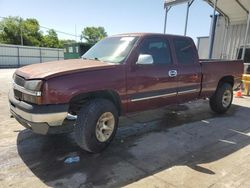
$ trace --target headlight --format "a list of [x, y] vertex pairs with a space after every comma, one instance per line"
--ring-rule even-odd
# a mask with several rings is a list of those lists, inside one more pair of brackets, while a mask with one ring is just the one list
[[41, 91], [42, 81], [40, 80], [32, 80], [28, 81], [25, 81], [24, 85], [24, 89], [26, 90], [23, 94], [23, 100], [29, 102], [36, 104], [40, 104], [41, 102], [41, 97], [42, 93]]
[[41, 90], [42, 82], [41, 80], [31, 80], [29, 81], [25, 81], [24, 86], [24, 88], [30, 91], [40, 91]]
[[15, 83], [14, 81], [13, 86], [15, 96], [17, 99], [32, 103], [37, 104], [41, 104], [41, 100], [42, 92], [41, 93], [42, 85], [42, 80], [30, 80], [26, 81], [23, 79], [17, 80], [19, 79], [15, 79]]

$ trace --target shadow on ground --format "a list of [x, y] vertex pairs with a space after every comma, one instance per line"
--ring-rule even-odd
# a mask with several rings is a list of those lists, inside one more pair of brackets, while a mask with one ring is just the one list
[[[250, 124], [247, 123], [248, 114], [250, 114], [250, 109], [234, 105], [227, 114], [221, 116], [217, 116], [201, 105], [196, 106], [182, 105], [180, 106], [174, 106], [154, 111], [150, 111], [138, 114], [131, 115], [127, 118], [121, 118], [121, 126], [115, 139], [112, 143], [105, 151], [100, 154], [90, 154], [83, 151], [76, 145], [72, 134], [56, 136], [42, 136], [36, 135], [28, 130], [21, 131], [18, 136], [17, 141], [18, 152], [24, 162], [36, 176], [49, 186], [58, 187], [64, 186], [79, 187], [86, 187], [99, 186], [114, 187], [126, 185], [140, 179], [177, 165], [185, 165], [197, 171], [211, 175], [216, 174], [212, 170], [201, 167], [199, 164], [212, 162], [222, 158], [250, 144], [250, 137], [245, 134], [250, 131]], [[69, 164], [64, 163], [65, 158], [76, 155], [80, 156], [80, 162]], [[246, 123], [237, 124], [238, 117], [242, 120], [246, 119]]]

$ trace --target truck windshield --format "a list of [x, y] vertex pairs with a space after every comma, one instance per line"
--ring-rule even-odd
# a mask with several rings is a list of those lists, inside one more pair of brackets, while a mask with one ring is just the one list
[[138, 40], [138, 37], [133, 37], [127, 36], [125, 37], [109, 37], [102, 40], [97, 43], [85, 53], [82, 57], [84, 59], [91, 59], [98, 60], [106, 62], [115, 63], [122, 63], [128, 55], [136, 41]]

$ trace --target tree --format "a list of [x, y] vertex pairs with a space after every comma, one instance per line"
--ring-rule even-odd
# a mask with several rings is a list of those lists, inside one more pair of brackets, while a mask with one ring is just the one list
[[59, 41], [56, 31], [52, 29], [51, 29], [47, 31], [48, 34], [44, 36], [43, 37], [42, 42], [42, 46], [47, 47], [53, 48], [57, 48], [60, 47]]
[[77, 42], [75, 40], [67, 39], [66, 40], [64, 39], [60, 40], [59, 41], [59, 47], [62, 48], [65, 46], [63, 45], [75, 43]]
[[17, 44], [30, 45], [39, 46], [40, 44], [41, 39], [42, 35], [38, 21], [35, 19], [29, 19], [23, 20], [22, 18], [18, 17], [8, 17], [3, 19], [0, 23], [0, 41], [1, 43], [12, 44]]
[[87, 42], [87, 43], [92, 45], [99, 41], [100, 40], [106, 37], [107, 35], [107, 34], [104, 28], [102, 27], [86, 27], [82, 32], [82, 33], [81, 37], [85, 39]]
[[21, 27], [24, 41], [24, 45], [40, 46], [41, 44], [42, 36], [42, 32], [40, 31], [40, 27], [39, 23], [36, 19], [32, 19], [33, 18], [29, 19], [24, 20], [26, 21], [21, 22]]
[[21, 44], [21, 25], [22, 19], [19, 17], [7, 17], [9, 18], [4, 18], [0, 23], [0, 41], [1, 43], [12, 44]]
[[[53, 29], [49, 29], [45, 35], [40, 29], [40, 26], [38, 21], [34, 18], [30, 18], [24, 19], [20, 17], [14, 17], [8, 16], [10, 17], [3, 18], [0, 22], [0, 43], [10, 44], [23, 45], [36, 46], [40, 46], [54, 48], [63, 48], [65, 44], [69, 43], [73, 43], [77, 42], [73, 40], [59, 40], [56, 31]], [[81, 37], [87, 40], [87, 45], [91, 46], [108, 35], [103, 27], [86, 27], [82, 32]]]

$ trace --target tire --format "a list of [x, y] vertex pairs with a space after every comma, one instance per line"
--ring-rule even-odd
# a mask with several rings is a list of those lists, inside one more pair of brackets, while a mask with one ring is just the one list
[[85, 104], [81, 109], [79, 113], [77, 118], [74, 133], [75, 131], [75, 139], [77, 143], [82, 149], [92, 153], [98, 153], [105, 149], [110, 143], [114, 137], [117, 129], [119, 119], [117, 110], [115, 106], [111, 101], [104, 99], [93, 99]]
[[224, 113], [230, 108], [233, 98], [233, 93], [232, 86], [228, 83], [222, 83], [221, 85], [220, 83], [214, 94], [210, 99], [210, 106], [211, 110], [219, 114], [223, 114]]

